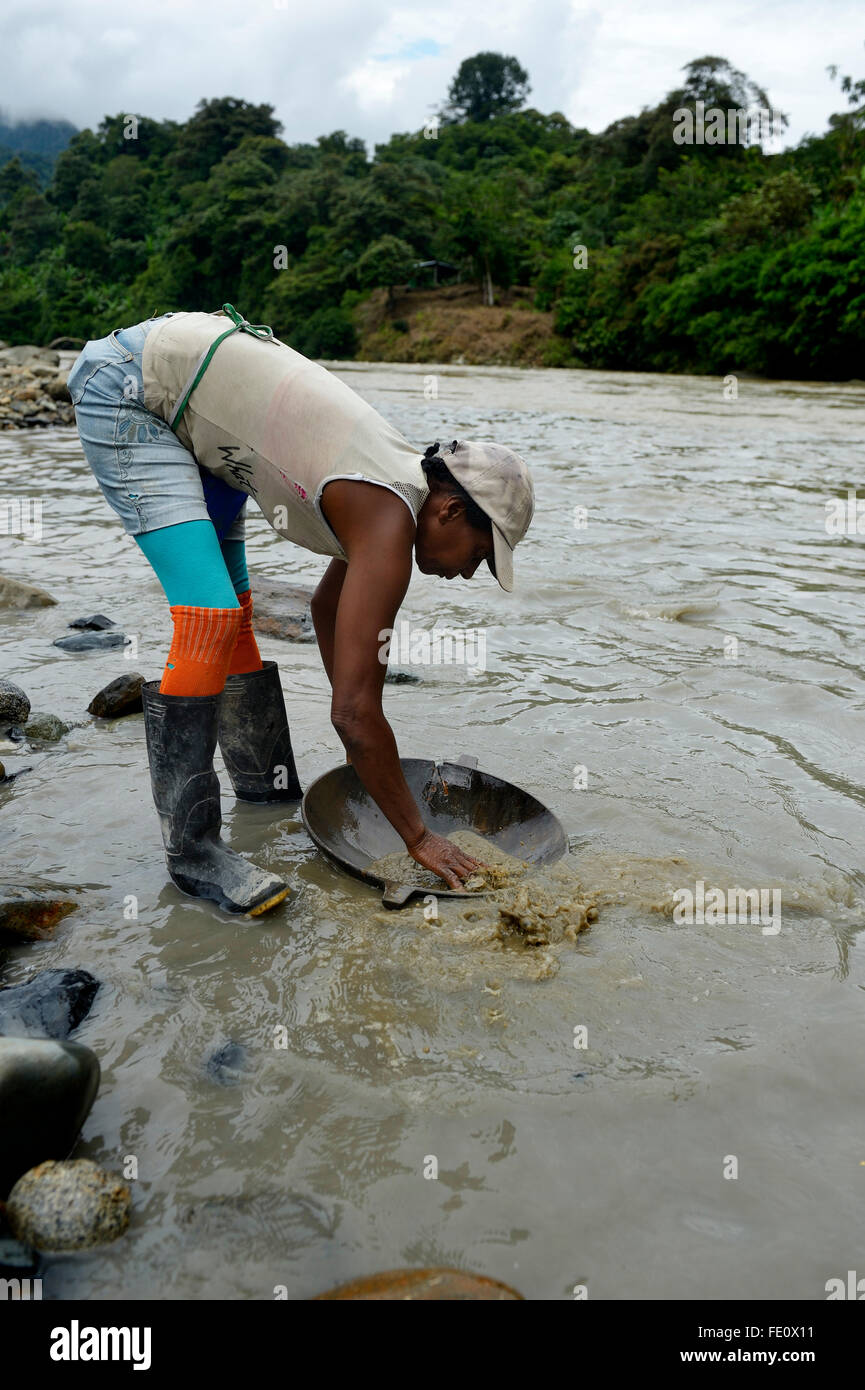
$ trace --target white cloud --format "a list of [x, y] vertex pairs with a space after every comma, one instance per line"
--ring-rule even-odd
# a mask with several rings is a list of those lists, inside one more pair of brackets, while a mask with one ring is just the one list
[[130, 13], [119, 11], [114, 0], [77, 0], [73, 7], [55, 0], [4, 0], [0, 39], [4, 60], [3, 107], [14, 116], [66, 116], [78, 125], [96, 125], [104, 115], [130, 112], [180, 120], [190, 117], [200, 97], [232, 96], [274, 104], [288, 141], [311, 141], [340, 127], [373, 143], [397, 131], [417, 130], [443, 100], [461, 60], [486, 48], [516, 56], [531, 75], [531, 104], [548, 111], [561, 109], [573, 123], [598, 132], [612, 121], [654, 103], [681, 81], [683, 64], [710, 52], [725, 57], [766, 88], [774, 104], [791, 116], [788, 140], [825, 129], [828, 115], [846, 104], [824, 70], [834, 62], [857, 77], [865, 75], [865, 28], [860, 1], [754, 0], [690, 0], [486, 0], [388, 4], [386, 0], [317, 0], [181, 0], [152, 0]]

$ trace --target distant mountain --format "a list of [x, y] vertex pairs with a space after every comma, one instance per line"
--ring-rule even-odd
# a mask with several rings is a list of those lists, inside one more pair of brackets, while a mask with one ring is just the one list
[[49, 183], [57, 155], [68, 145], [78, 128], [66, 120], [39, 120], [10, 123], [0, 117], [0, 167], [17, 154], [23, 165], [34, 170], [43, 186]]

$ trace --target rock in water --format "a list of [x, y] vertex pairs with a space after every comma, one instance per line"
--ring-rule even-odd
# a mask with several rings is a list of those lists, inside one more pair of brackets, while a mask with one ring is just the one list
[[24, 1279], [31, 1278], [38, 1275], [41, 1263], [38, 1254], [27, 1246], [8, 1235], [0, 1234], [0, 1277], [7, 1279], [11, 1278]]
[[7, 1217], [11, 1231], [20, 1240], [38, 1250], [60, 1251], [79, 1250], [110, 1242], [123, 1235], [129, 1224], [131, 1205], [130, 1188], [116, 1176], [87, 1159], [66, 1161], [46, 1161], [31, 1169], [17, 1180], [8, 1198]]
[[41, 972], [25, 983], [0, 990], [0, 1035], [65, 1039], [89, 1013], [100, 983], [86, 970], [69, 971], [54, 969]]
[[111, 631], [89, 631], [71, 634], [55, 640], [53, 645], [65, 651], [76, 652], [111, 648], [126, 644], [129, 639], [119, 630]]
[[318, 1295], [316, 1300], [388, 1301], [505, 1301], [522, 1300], [522, 1295], [505, 1284], [485, 1277], [447, 1268], [398, 1269], [355, 1280], [326, 1293]]
[[391, 684], [417, 684], [422, 683], [422, 678], [419, 674], [399, 668], [388, 668], [385, 674], [385, 682]]
[[22, 610], [55, 605], [57, 601], [45, 591], [37, 587], [6, 576], [0, 576], [0, 608]]
[[248, 1070], [248, 1053], [242, 1044], [229, 1040], [216, 1049], [207, 1059], [205, 1065], [206, 1072], [211, 1079], [222, 1085], [236, 1084], [242, 1080], [242, 1074]]
[[88, 706], [88, 713], [101, 718], [114, 718], [142, 711], [143, 707], [141, 690], [146, 678], [139, 673], [131, 672], [127, 675], [120, 676], [100, 690]]
[[113, 620], [102, 614], [97, 613], [88, 617], [79, 617], [69, 623], [68, 626], [75, 629], [92, 630], [103, 630], [112, 627], [116, 625]]
[[91, 1050], [77, 1043], [38, 1039], [0, 1037], [0, 1111], [4, 1121], [0, 1129], [0, 1198], [4, 1197], [18, 1177], [34, 1165], [48, 1158], [65, 1158], [71, 1149], [97, 1094], [100, 1072], [98, 1059]]
[[52, 713], [39, 711], [31, 714], [24, 728], [25, 737], [29, 740], [34, 739], [46, 742], [56, 742], [70, 731], [70, 726]]
[[77, 903], [44, 893], [0, 883], [0, 943], [41, 940], [52, 937], [58, 921], [76, 909]]
[[25, 724], [30, 714], [30, 700], [24, 691], [12, 682], [0, 678], [0, 728]]
[[253, 596], [255, 630], [265, 635], [280, 639], [301, 642], [313, 642], [315, 638], [309, 605], [313, 591], [303, 586], [298, 586], [264, 575], [257, 576]]

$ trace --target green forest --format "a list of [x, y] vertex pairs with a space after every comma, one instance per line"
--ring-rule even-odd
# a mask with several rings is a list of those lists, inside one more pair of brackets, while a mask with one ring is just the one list
[[553, 328], [544, 347], [545, 365], [826, 379], [865, 378], [865, 81], [829, 69], [839, 108], [824, 131], [781, 153], [766, 152], [758, 140], [683, 144], [674, 140], [674, 112], [703, 102], [707, 110], [772, 109], [769, 95], [722, 57], [698, 58], [684, 67], [682, 84], [659, 102], [594, 134], [528, 105], [529, 76], [514, 58], [486, 52], [462, 63], [438, 112], [412, 132], [395, 134], [369, 157], [364, 141], [339, 130], [308, 143], [289, 143], [271, 107], [228, 98], [202, 100], [185, 124], [119, 114], [75, 134], [56, 158], [8, 159], [0, 171], [0, 337], [13, 342], [95, 337], [169, 309], [217, 309], [226, 299], [311, 357], [351, 357], [357, 352], [356, 309], [373, 291], [427, 282], [420, 261], [441, 261], [463, 280], [477, 282], [486, 302], [517, 285], [530, 291], [535, 308], [551, 313]]

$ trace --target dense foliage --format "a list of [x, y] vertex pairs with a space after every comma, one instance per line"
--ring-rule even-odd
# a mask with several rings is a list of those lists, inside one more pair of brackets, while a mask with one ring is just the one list
[[766, 154], [759, 143], [680, 144], [673, 140], [674, 111], [700, 101], [723, 110], [769, 104], [767, 94], [722, 59], [708, 57], [686, 65], [684, 84], [655, 107], [616, 122], [600, 134], [573, 128], [562, 114], [515, 108], [524, 98], [528, 77], [514, 60], [482, 53], [462, 65], [439, 116], [416, 133], [395, 134], [369, 158], [363, 142], [339, 130], [312, 143], [286, 144], [270, 107], [227, 98], [203, 101], [186, 124], [117, 115], [75, 135], [57, 158], [48, 186], [16, 156], [0, 170], [0, 336], [14, 341], [93, 336], [172, 308], [215, 308], [227, 299], [310, 355], [349, 356], [356, 350], [355, 306], [373, 289], [420, 281], [416, 262], [435, 259], [458, 266], [463, 276], [501, 288], [532, 286], [537, 306], [555, 314], [547, 361], [611, 368], [838, 378], [865, 377], [865, 82], [841, 79], [846, 110], [830, 118], [829, 129], [780, 154]]

